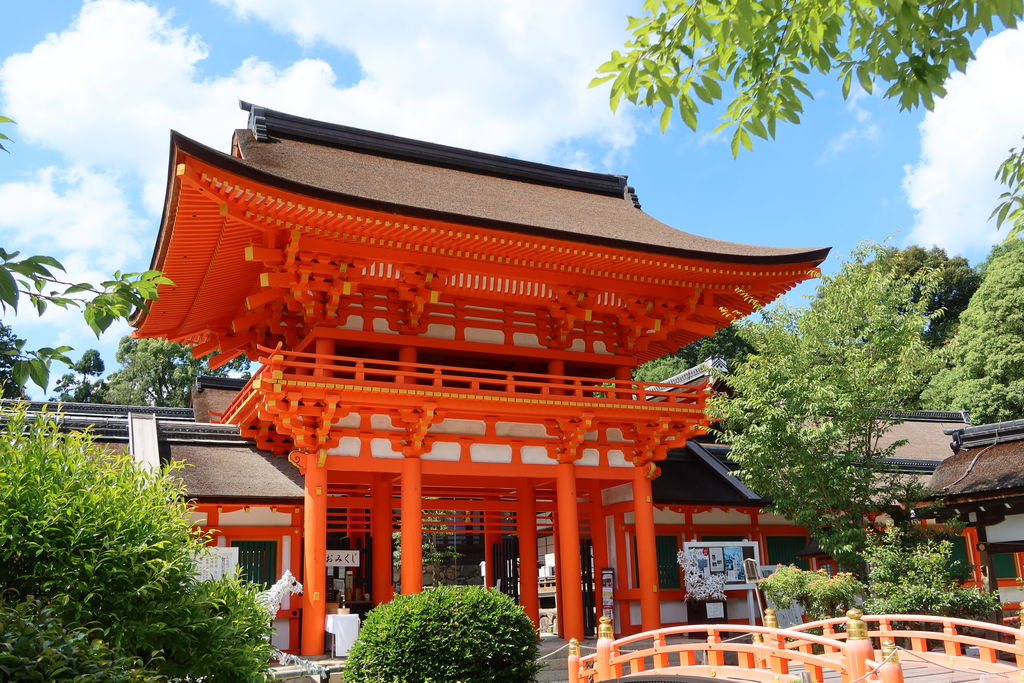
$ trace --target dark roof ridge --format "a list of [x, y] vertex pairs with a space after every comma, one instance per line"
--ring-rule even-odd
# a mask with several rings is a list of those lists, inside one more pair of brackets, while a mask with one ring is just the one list
[[878, 415], [906, 421], [956, 422], [963, 422], [970, 425], [970, 416], [966, 410], [956, 411], [930, 410], [901, 411], [887, 410], [881, 410]]
[[578, 170], [481, 152], [301, 117], [240, 100], [240, 108], [249, 112], [248, 128], [259, 142], [271, 142], [275, 136], [318, 143], [359, 152], [515, 180], [616, 197], [631, 201], [639, 209], [639, 203], [634, 188], [627, 184], [627, 176]]
[[245, 378], [223, 377], [207, 375], [197, 375], [195, 384], [197, 392], [201, 392], [207, 389], [214, 389], [239, 391], [248, 383], [249, 379]]
[[52, 413], [60, 413], [66, 417], [76, 419], [86, 416], [125, 417], [129, 414], [151, 414], [162, 420], [177, 420], [194, 422], [194, 411], [190, 408], [165, 407], [110, 404], [66, 402], [58, 401], [26, 401], [15, 399], [2, 399], [0, 403], [0, 407], [14, 407], [20, 405], [24, 405], [28, 411], [34, 413], [46, 411]]
[[965, 450], [1024, 440], [1024, 418], [996, 423], [991, 423], [944, 431], [944, 433], [952, 437], [951, 449], [954, 453]]

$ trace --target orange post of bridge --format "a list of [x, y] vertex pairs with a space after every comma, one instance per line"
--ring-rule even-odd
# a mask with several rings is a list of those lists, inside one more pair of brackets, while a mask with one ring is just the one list
[[326, 621], [326, 511], [327, 471], [325, 467], [318, 466], [316, 454], [305, 454], [304, 511], [304, 566], [303, 577], [301, 654], [305, 656], [322, 654]]

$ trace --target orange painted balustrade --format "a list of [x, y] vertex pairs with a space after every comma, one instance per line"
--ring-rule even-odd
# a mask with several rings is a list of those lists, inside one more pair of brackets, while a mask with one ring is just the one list
[[[606, 636], [598, 640], [596, 653], [569, 659], [569, 680], [575, 683], [594, 683], [643, 674], [707, 676], [722, 680], [773, 681], [798, 679], [801, 672], [808, 672], [812, 681], [904, 683], [904, 667], [914, 666], [916, 680], [933, 680], [929, 675], [950, 676], [951, 672], [1001, 680], [1024, 679], [1024, 631], [993, 623], [923, 615], [861, 615], [854, 609], [849, 616], [813, 622], [786, 629], [759, 626], [725, 624], [677, 626], [650, 631], [614, 640]], [[977, 654], [968, 654], [970, 646], [977, 648]], [[822, 635], [809, 632], [820, 628]]]

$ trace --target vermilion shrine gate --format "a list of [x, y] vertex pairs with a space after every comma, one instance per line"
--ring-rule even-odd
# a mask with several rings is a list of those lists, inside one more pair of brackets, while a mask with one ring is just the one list
[[454, 524], [469, 517], [490, 546], [513, 534], [518, 537], [518, 597], [532, 619], [538, 617], [537, 532], [555, 533], [562, 636], [584, 637], [580, 539], [589, 536], [597, 569], [627, 555], [634, 541], [609, 522], [603, 496], [612, 487], [631, 489], [642, 629], [660, 626], [651, 482], [667, 449], [705, 430], [705, 385], [640, 384], [630, 380], [633, 367], [709, 334], [813, 275], [828, 250], [777, 249], [722, 242], [681, 232], [645, 215], [624, 177], [559, 168], [322, 123], [249, 105], [249, 128], [235, 132], [230, 156], [173, 133], [166, 206], [152, 265], [175, 281], [135, 322], [140, 337], [159, 337], [190, 344], [198, 357], [215, 351], [214, 367], [242, 353], [261, 367], [221, 417], [263, 448], [288, 458], [304, 475], [302, 653], [320, 653], [325, 615], [328, 511], [344, 510], [348, 532], [369, 536], [371, 597], [378, 604], [392, 597], [392, 530], [401, 529], [401, 592], [421, 591], [423, 525]]

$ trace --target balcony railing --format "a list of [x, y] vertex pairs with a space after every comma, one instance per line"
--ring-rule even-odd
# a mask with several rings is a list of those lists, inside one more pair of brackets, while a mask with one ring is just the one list
[[683, 385], [505, 371], [326, 355], [261, 348], [263, 365], [224, 413], [228, 419], [249, 401], [253, 392], [291, 391], [311, 387], [350, 391], [440, 394], [450, 398], [487, 398], [505, 397], [519, 401], [557, 399], [581, 406], [624, 407], [648, 407], [653, 411], [703, 411], [707, 393], [707, 384]]

